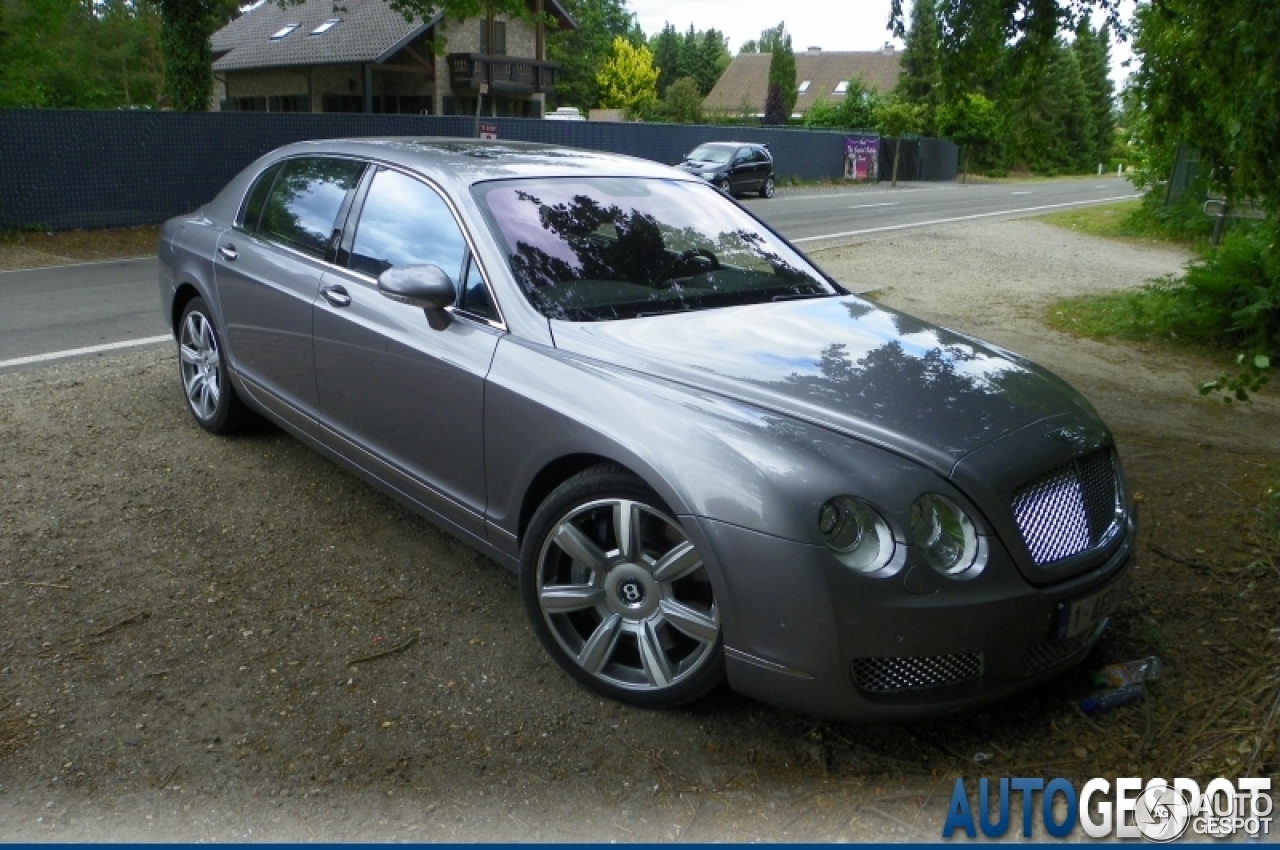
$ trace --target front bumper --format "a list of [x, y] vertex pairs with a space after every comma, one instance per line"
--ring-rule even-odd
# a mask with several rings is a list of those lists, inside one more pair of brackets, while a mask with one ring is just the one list
[[825, 550], [702, 518], [685, 523], [696, 528], [697, 544], [717, 562], [713, 577], [720, 606], [729, 683], [735, 691], [793, 711], [837, 719], [902, 721], [954, 712], [987, 703], [1042, 682], [1083, 659], [1103, 632], [1106, 620], [1072, 637], [1058, 640], [1054, 635], [1062, 606], [1126, 578], [1133, 559], [1134, 527], [1130, 518], [1118, 540], [1089, 571], [1050, 586], [1034, 587], [1023, 578], [997, 540], [992, 540], [991, 560], [981, 576], [969, 581], [946, 580], [924, 567], [908, 567], [891, 579], [861, 576], [842, 566]]

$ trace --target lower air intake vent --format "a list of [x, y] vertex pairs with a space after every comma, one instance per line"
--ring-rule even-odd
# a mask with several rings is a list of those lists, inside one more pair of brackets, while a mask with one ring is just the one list
[[886, 693], [934, 687], [976, 677], [982, 673], [982, 654], [978, 652], [962, 654], [927, 657], [865, 658], [852, 661], [851, 672], [854, 683], [861, 690], [874, 693]]
[[1089, 630], [1063, 641], [1042, 643], [1031, 648], [1025, 657], [1021, 671], [1022, 676], [1030, 676], [1055, 666], [1079, 654], [1091, 645], [1094, 639], [1100, 635], [1101, 627]]
[[1018, 488], [1013, 497], [1013, 512], [1024, 541], [1037, 566], [1046, 566], [1097, 547], [1110, 538], [1118, 523], [1118, 488], [1112, 453], [1105, 449], [1074, 460]]

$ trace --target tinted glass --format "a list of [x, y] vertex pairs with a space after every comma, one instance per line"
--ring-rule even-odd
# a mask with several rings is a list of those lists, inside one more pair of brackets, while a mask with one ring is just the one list
[[319, 256], [323, 254], [334, 229], [335, 220], [347, 192], [358, 177], [363, 167], [361, 163], [349, 160], [322, 158], [288, 160], [272, 189], [264, 209], [259, 230], [262, 234], [276, 238], [297, 248]]
[[457, 282], [461, 273], [466, 250], [465, 240], [449, 208], [435, 191], [422, 182], [395, 171], [381, 170], [375, 176], [361, 213], [349, 264], [351, 268], [375, 277], [390, 266], [435, 264]]
[[253, 232], [257, 229], [258, 224], [265, 201], [282, 164], [277, 163], [266, 170], [258, 177], [245, 200], [243, 207], [237, 220], [238, 224], [248, 231]]
[[729, 161], [734, 152], [734, 148], [720, 145], [702, 145], [689, 154], [688, 159], [692, 161], [719, 163], [725, 163]]
[[473, 314], [495, 322], [500, 320], [491, 298], [490, 294], [476, 262], [472, 258], [468, 263], [467, 273], [460, 300], [460, 308]]
[[513, 180], [479, 184], [474, 191], [489, 214], [519, 285], [531, 303], [547, 317], [577, 321], [597, 321], [833, 294], [838, 292], [801, 256], [714, 189], [701, 182], [632, 178], [568, 178], [540, 180]]

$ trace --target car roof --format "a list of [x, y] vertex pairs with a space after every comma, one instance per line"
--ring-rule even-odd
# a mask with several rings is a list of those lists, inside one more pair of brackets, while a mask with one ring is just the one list
[[738, 147], [743, 146], [767, 149], [767, 145], [759, 143], [749, 142], [725, 141], [712, 141], [699, 144], [697, 147]]
[[461, 188], [483, 181], [524, 177], [590, 176], [634, 176], [689, 180], [685, 173], [649, 160], [617, 154], [535, 143], [510, 141], [482, 141], [453, 138], [411, 137], [380, 137], [299, 142], [279, 149], [280, 156], [332, 154], [353, 156], [400, 166], [420, 173], [439, 182]]

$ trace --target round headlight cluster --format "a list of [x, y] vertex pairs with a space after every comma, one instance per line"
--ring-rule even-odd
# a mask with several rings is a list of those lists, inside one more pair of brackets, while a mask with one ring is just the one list
[[938, 494], [925, 493], [912, 504], [910, 519], [910, 540], [919, 550], [926, 562], [937, 571], [947, 576], [958, 576], [976, 567], [980, 569], [985, 562], [986, 548], [984, 539], [978, 535], [973, 522], [961, 508], [949, 499]]
[[884, 568], [892, 559], [895, 548], [893, 536], [886, 522], [869, 506], [857, 499], [847, 496], [838, 496], [827, 501], [819, 508], [818, 529], [825, 543], [842, 562], [859, 572], [872, 573]]

